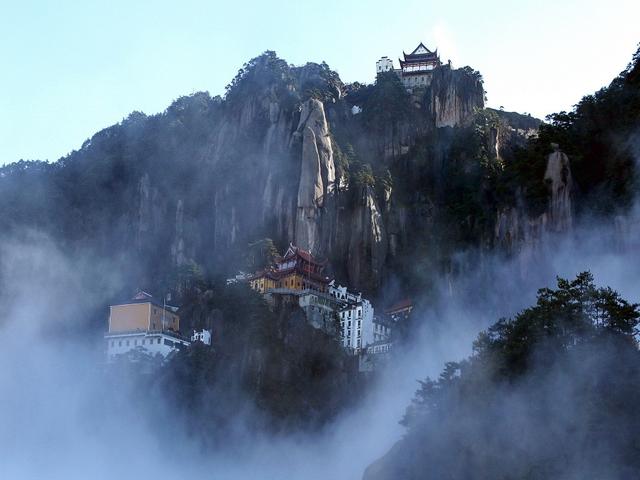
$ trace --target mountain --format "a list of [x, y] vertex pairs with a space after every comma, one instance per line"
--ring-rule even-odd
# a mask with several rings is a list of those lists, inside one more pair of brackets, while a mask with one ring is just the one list
[[[198, 93], [177, 99], [165, 112], [151, 117], [135, 111], [120, 123], [97, 133], [78, 150], [52, 164], [34, 161], [15, 162], [0, 169], [0, 229], [6, 237], [32, 228], [45, 233], [69, 250], [81, 249], [126, 266], [129, 285], [159, 290], [175, 289], [185, 271], [202, 268], [209, 276], [233, 273], [244, 266], [247, 244], [270, 237], [281, 250], [291, 241], [329, 259], [333, 274], [355, 288], [373, 295], [391, 295], [389, 285], [398, 283], [409, 292], [427, 287], [431, 273], [453, 270], [452, 255], [466, 247], [512, 251], [526, 245], [540, 229], [561, 230], [569, 228], [577, 208], [571, 200], [600, 190], [608, 174], [576, 172], [576, 167], [590, 164], [586, 158], [564, 154], [571, 146], [561, 115], [549, 126], [527, 116], [484, 108], [482, 75], [468, 67], [454, 69], [447, 65], [435, 69], [427, 87], [408, 91], [393, 72], [381, 72], [373, 85], [345, 84], [325, 63], [291, 66], [270, 51], [246, 63], [229, 85], [224, 98]], [[606, 192], [610, 205], [623, 209], [631, 184], [615, 184]], [[633, 166], [625, 159], [628, 179]]]

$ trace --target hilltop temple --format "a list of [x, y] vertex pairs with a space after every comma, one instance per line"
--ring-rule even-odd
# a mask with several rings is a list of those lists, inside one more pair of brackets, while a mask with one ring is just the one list
[[399, 59], [400, 68], [396, 69], [391, 59], [385, 56], [376, 62], [376, 73], [379, 74], [385, 72], [392, 71], [397, 74], [407, 89], [430, 86], [431, 78], [434, 70], [442, 66], [437, 50], [431, 52], [422, 42], [409, 54], [403, 52], [403, 59]]

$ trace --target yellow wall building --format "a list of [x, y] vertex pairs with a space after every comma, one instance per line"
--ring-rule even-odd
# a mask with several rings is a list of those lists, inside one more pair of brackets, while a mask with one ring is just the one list
[[249, 278], [250, 287], [263, 295], [272, 289], [305, 290], [313, 290], [321, 292], [327, 292], [329, 280], [323, 273], [325, 263], [319, 261], [307, 251], [291, 245], [283, 257], [278, 260], [272, 268], [256, 273]]
[[109, 327], [109, 333], [140, 331], [156, 331], [171, 330], [175, 332], [179, 332], [180, 322], [179, 316], [169, 308], [159, 304], [148, 294], [144, 292], [140, 292], [129, 303], [110, 306]]

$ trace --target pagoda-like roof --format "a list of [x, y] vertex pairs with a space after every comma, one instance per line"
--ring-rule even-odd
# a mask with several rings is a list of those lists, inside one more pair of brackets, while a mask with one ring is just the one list
[[405, 63], [409, 63], [429, 61], [435, 61], [439, 62], [439, 57], [437, 51], [437, 49], [434, 51], [429, 50], [422, 42], [409, 54], [403, 51], [404, 60], [400, 59], [401, 64]]
[[299, 247], [290, 244], [289, 248], [282, 259], [282, 261], [288, 260], [295, 257], [298, 257], [307, 262], [315, 264], [321, 266], [325, 266], [328, 261], [322, 261], [318, 259], [309, 252]]

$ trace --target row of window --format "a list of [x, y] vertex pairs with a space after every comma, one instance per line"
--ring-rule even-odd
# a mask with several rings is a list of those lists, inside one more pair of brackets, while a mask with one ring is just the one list
[[[340, 317], [343, 319], [348, 318], [352, 318], [352, 310], [349, 310], [345, 312], [344, 311], [340, 313]], [[357, 311], [357, 317], [360, 318], [362, 317], [362, 311], [363, 310], [359, 309]]]
[[[361, 320], [358, 320], [356, 324], [356, 325], [359, 329], [361, 326]], [[347, 326], [350, 328], [352, 326], [352, 322], [350, 319], [347, 323]], [[340, 323], [341, 327], [344, 327], [344, 321], [341, 321]]]
[[[133, 342], [133, 346], [142, 345], [153, 345], [154, 340], [156, 340], [155, 344], [160, 344], [162, 339], [158, 338], [157, 339], [145, 339], [140, 340], [140, 344], [136, 338]], [[118, 347], [127, 346], [131, 346], [130, 340], [117, 340]], [[116, 341], [111, 339], [110, 345], [112, 348], [115, 347]]]

